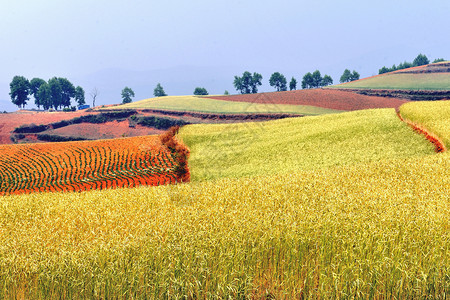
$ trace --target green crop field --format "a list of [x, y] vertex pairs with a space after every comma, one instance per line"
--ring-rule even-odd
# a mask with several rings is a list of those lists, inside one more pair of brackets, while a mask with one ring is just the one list
[[333, 88], [363, 89], [388, 89], [421, 90], [450, 90], [450, 73], [409, 73], [405, 74], [390, 73], [359, 80], [333, 86]]
[[[433, 153], [433, 146], [399, 119], [393, 109], [379, 109], [338, 114], [255, 123], [224, 125], [188, 125], [178, 135], [191, 147], [190, 163], [193, 182], [178, 185], [70, 193], [49, 193], [5, 196], [0, 198], [0, 298], [25, 299], [114, 299], [118, 298], [167, 299], [444, 299], [450, 295], [450, 153]], [[403, 116], [430, 129], [441, 130], [439, 136], [446, 141], [450, 139], [448, 102], [407, 104], [400, 109]]]
[[299, 105], [289, 105], [252, 103], [248, 103], [228, 101], [192, 96], [168, 96], [164, 97], [160, 97], [143, 100], [115, 107], [113, 109], [154, 109], [165, 110], [186, 111], [212, 113], [225, 113], [230, 114], [253, 113], [286, 113], [310, 115], [317, 115], [335, 113], [341, 111], [311, 106]]
[[237, 177], [289, 173], [295, 171], [309, 169], [316, 169], [338, 165], [351, 164], [393, 158], [419, 157], [433, 153], [433, 147], [421, 136], [412, 132], [408, 126], [399, 120], [394, 109], [376, 109], [313, 117], [288, 119], [259, 123], [208, 125], [193, 125], [185, 126], [180, 132], [180, 138], [191, 148], [191, 156], [189, 162], [192, 180], [206, 180], [224, 177]]

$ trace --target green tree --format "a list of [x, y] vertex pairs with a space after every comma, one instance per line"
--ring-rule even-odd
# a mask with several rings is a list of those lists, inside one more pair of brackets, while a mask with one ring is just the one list
[[350, 70], [349, 69], [345, 69], [341, 77], [340, 78], [340, 83], [350, 82], [351, 81], [351, 77], [352, 75]]
[[22, 76], [15, 76], [10, 84], [10, 95], [12, 102], [20, 108], [21, 107], [25, 107], [29, 98], [28, 98], [30, 91], [30, 84], [28, 80], [24, 77]]
[[383, 74], [389, 72], [389, 68], [388, 68], [384, 66], [380, 69], [379, 70], [379, 74]]
[[296, 90], [297, 85], [297, 81], [293, 76], [289, 84], [289, 88], [292, 92], [292, 90]]
[[154, 90], [154, 96], [157, 97], [167, 96], [167, 95], [164, 90], [160, 83], [158, 83]]
[[302, 83], [302, 89], [308, 89], [313, 87], [313, 78], [311, 73], [309, 72], [303, 76]]
[[313, 88], [317, 88], [321, 86], [322, 86], [322, 81], [323, 79], [319, 70], [315, 70], [312, 74], [312, 86]]
[[395, 69], [398, 70], [409, 68], [413, 66], [412, 63], [408, 62], [405, 61], [405, 62], [399, 64], [397, 68]]
[[332, 80], [331, 76], [327, 75], [324, 75], [322, 82], [322, 86], [326, 86], [334, 84], [333, 83], [333, 78]]
[[[360, 78], [360, 74], [354, 70], [352, 71], [354, 72], [350, 72], [350, 70], [346, 69], [345, 70], [341, 77], [340, 78], [340, 83], [343, 83], [352, 81], [357, 80]], [[386, 70], [386, 68], [384, 67], [385, 69], [380, 69], [379, 72], [383, 71], [384, 73]]]
[[208, 93], [206, 89], [201, 87], [196, 87], [193, 94], [196, 95], [208, 95]]
[[446, 61], [446, 60], [442, 58], [438, 58], [434, 60], [433, 63], [437, 63]]
[[55, 77], [54, 77], [48, 81], [48, 83], [50, 90], [50, 100], [51, 106], [53, 106], [55, 110], [62, 106], [62, 101], [63, 103], [62, 96], [62, 90], [59, 79]]
[[122, 90], [121, 94], [122, 98], [122, 104], [131, 103], [132, 101], [132, 97], [135, 97], [135, 93], [134, 92], [131, 88], [127, 87], [126, 87]]
[[352, 81], [359, 80], [360, 78], [360, 74], [354, 70], [353, 71], [350, 77], [350, 81]]
[[285, 77], [285, 76], [278, 72], [274, 72], [271, 76], [269, 80], [269, 82], [270, 86], [274, 87], [278, 91], [286, 91], [287, 89], [287, 81]]
[[262, 85], [261, 80], [262, 82], [262, 75], [258, 73], [254, 72], [252, 76], [251, 72], [245, 71], [242, 76], [243, 77], [236, 76], [235, 75], [233, 84], [237, 91], [238, 90], [242, 94], [257, 93], [258, 89], [258, 86]]
[[64, 78], [57, 78], [58, 81], [61, 88], [61, 102], [60, 107], [67, 107], [71, 106], [71, 98], [75, 98], [75, 88], [74, 86], [68, 79]]
[[39, 98], [37, 95], [37, 93], [39, 89], [42, 84], [46, 83], [46, 81], [40, 78], [33, 78], [30, 82], [30, 95], [34, 95], [33, 96], [35, 100], [35, 104], [38, 108], [39, 109], [42, 104], [40, 103]]
[[78, 106], [85, 105], [85, 92], [83, 88], [79, 86], [78, 85], [75, 89], [75, 100], [78, 104]]
[[429, 64], [430, 62], [426, 55], [420, 54], [414, 59], [413, 64], [413, 66], [419, 66]]
[[50, 87], [48, 83], [44, 82], [40, 87], [37, 93], [37, 96], [39, 100], [39, 102], [43, 107], [46, 110], [50, 109], [52, 106], [52, 96]]
[[228, 90], [225, 90], [224, 93], [224, 95], [229, 95], [229, 94]]
[[263, 78], [261, 74], [254, 72], [252, 76], [251, 85], [251, 89], [252, 93], [257, 93], [258, 91], [258, 86], [261, 86], [262, 84], [262, 78]]

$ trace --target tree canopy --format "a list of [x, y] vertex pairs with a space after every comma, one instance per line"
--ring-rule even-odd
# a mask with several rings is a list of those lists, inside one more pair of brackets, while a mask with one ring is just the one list
[[292, 90], [296, 90], [297, 86], [297, 81], [293, 76], [289, 84], [289, 89]]
[[[422, 54], [420, 54], [414, 59], [413, 63], [404, 61], [406, 62], [401, 63], [397, 66], [394, 64], [392, 67], [388, 68], [384, 66], [383, 67], [379, 69], [379, 74], [382, 74], [395, 71], [413, 67], [429, 64], [430, 62], [426, 55]], [[437, 62], [444, 61], [443, 59], [436, 59], [433, 63]]]
[[237, 90], [242, 94], [257, 93], [258, 91], [258, 86], [262, 85], [262, 75], [258, 73], [254, 72], [252, 76], [251, 72], [245, 71], [242, 76], [243, 77], [235, 76], [233, 84], [236, 89]]
[[321, 71], [317, 70], [312, 73], [309, 72], [304, 75], [302, 82], [302, 88], [305, 89], [313, 88], [317, 88], [329, 85], [333, 83], [332, 77], [328, 75], [324, 75], [324, 77], [322, 77], [320, 72]]
[[269, 80], [269, 82], [270, 86], [274, 87], [278, 91], [286, 91], [287, 89], [287, 81], [285, 77], [285, 76], [278, 72], [276, 72], [272, 74]]
[[164, 90], [160, 83], [158, 83], [154, 90], [154, 96], [157, 97], [167, 96], [167, 95]]
[[202, 87], [196, 87], [193, 93], [195, 95], [208, 95], [208, 93], [206, 89]]
[[45, 83], [41, 85], [37, 93], [37, 96], [39, 100], [40, 106], [41, 104], [46, 111], [52, 107], [51, 96], [51, 92], [49, 84], [45, 82]]
[[414, 59], [413, 64], [413, 66], [419, 66], [429, 64], [430, 62], [426, 55], [420, 54]]
[[65, 107], [69, 107], [71, 104], [71, 98], [75, 98], [75, 88], [73, 84], [68, 80], [65, 78], [57, 78], [58, 81], [61, 88], [61, 103], [60, 108], [61, 106]]
[[334, 84], [333, 83], [333, 79], [330, 77], [332, 76], [326, 75], [325, 74], [322, 80], [322, 86], [326, 86]]
[[132, 101], [132, 97], [135, 97], [135, 93], [134, 92], [131, 88], [127, 87], [126, 87], [122, 90], [121, 94], [122, 98], [122, 104], [131, 103]]
[[340, 83], [344, 83], [349, 82], [356, 80], [357, 80], [360, 78], [360, 74], [354, 70], [352, 73], [349, 69], [345, 69], [341, 77], [340, 78]]
[[[58, 109], [62, 107], [69, 107], [71, 104], [71, 99], [77, 96], [76, 90], [73, 84], [68, 79], [59, 77], [53, 77], [47, 82], [40, 78], [34, 78], [29, 82], [24, 76], [15, 76], [10, 84], [11, 90], [10, 94], [13, 103], [21, 107], [25, 107], [27, 101], [31, 95], [34, 97], [36, 106], [40, 108], [41, 106], [45, 109], [53, 108]], [[81, 87], [79, 87], [83, 94], [83, 102], [84, 100], [84, 92]]]
[[79, 106], [85, 105], [85, 92], [83, 88], [79, 86], [78, 85], [75, 89], [75, 100]]
[[12, 102], [20, 108], [21, 107], [25, 107], [29, 98], [30, 88], [30, 82], [25, 77], [21, 76], [15, 76], [10, 84], [10, 95]]
[[38, 108], [39, 109], [42, 104], [41, 104], [38, 96], [37, 95], [39, 89], [42, 85], [46, 83], [45, 80], [44, 80], [40, 78], [33, 78], [30, 82], [30, 95], [34, 95], [33, 96], [35, 99], [35, 104]]

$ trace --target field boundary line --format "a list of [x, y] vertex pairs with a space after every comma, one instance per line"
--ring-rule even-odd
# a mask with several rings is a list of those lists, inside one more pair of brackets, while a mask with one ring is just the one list
[[410, 127], [416, 132], [425, 136], [426, 139], [434, 145], [436, 154], [437, 153], [442, 153], [447, 151], [447, 149], [445, 145], [439, 137], [435, 134], [427, 129], [423, 126], [417, 123], [403, 117], [401, 114], [399, 109], [397, 109], [396, 112], [401, 121], [405, 123]]

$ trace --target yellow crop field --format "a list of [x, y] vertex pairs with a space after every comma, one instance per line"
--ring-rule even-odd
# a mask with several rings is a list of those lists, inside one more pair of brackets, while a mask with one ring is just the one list
[[[434, 153], [433, 146], [399, 119], [393, 109], [379, 109], [331, 115], [246, 124], [185, 126], [178, 135], [190, 146], [192, 183], [166, 186], [109, 189], [76, 193], [38, 193], [0, 197], [0, 298], [23, 299], [105, 299], [127, 298], [154, 299], [354, 299], [445, 299], [450, 293], [450, 152]], [[448, 139], [446, 102], [409, 104], [400, 108], [401, 114], [425, 127], [438, 131], [443, 139]]]
[[192, 180], [211, 180], [211, 179], [288, 173], [304, 170], [396, 158], [419, 157], [434, 153], [432, 145], [421, 135], [415, 133], [397, 117], [394, 109], [376, 109], [302, 118], [292, 118], [274, 121], [238, 124], [189, 125], [181, 128], [179, 136], [191, 150], [189, 163]]
[[447, 148], [450, 148], [450, 101], [423, 101], [419, 102], [411, 102], [401, 106], [400, 108], [400, 112], [402, 116], [414, 122], [427, 129], [442, 139]]
[[2, 297], [43, 299], [56, 298], [155, 298], [298, 298], [444, 298], [450, 293], [450, 178], [448, 174], [450, 159], [449, 154], [438, 154], [419, 159], [401, 159], [264, 177], [229, 179], [173, 186], [145, 187], [77, 193], [60, 193], [2, 196], [0, 203], [0, 276]]

